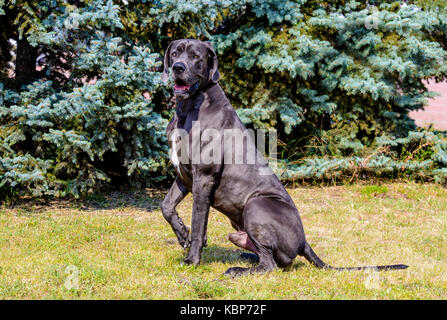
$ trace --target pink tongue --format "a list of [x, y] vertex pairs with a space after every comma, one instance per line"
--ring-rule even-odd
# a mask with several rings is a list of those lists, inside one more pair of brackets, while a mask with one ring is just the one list
[[180, 85], [175, 85], [174, 88], [176, 90], [185, 90], [189, 89], [189, 86], [183, 85], [184, 86]]

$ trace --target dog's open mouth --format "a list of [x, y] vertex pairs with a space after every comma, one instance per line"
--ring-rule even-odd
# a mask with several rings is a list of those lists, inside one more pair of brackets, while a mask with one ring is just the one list
[[198, 81], [191, 85], [187, 85], [185, 82], [181, 80], [177, 80], [175, 83], [174, 88], [174, 93], [179, 95], [190, 94], [194, 92], [198, 87], [199, 85], [199, 81]]

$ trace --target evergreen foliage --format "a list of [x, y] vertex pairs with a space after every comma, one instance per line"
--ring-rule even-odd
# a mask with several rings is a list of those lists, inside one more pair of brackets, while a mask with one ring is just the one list
[[386, 178], [409, 178], [422, 181], [430, 180], [444, 184], [447, 180], [447, 140], [431, 131], [422, 130], [420, 131], [411, 131], [407, 137], [401, 138], [386, 136], [379, 137], [368, 150], [361, 149], [349, 156], [343, 157], [310, 158], [304, 159], [296, 163], [280, 162], [278, 170], [280, 176], [283, 180], [297, 182], [309, 180], [350, 181], [354, 179], [367, 177]]
[[[160, 86], [160, 74], [155, 70], [161, 63], [145, 44], [126, 43], [115, 30], [123, 27], [118, 16], [119, 7], [110, 1], [91, 1], [91, 3], [71, 11], [53, 10], [40, 25], [49, 27], [32, 33], [27, 40], [43, 45], [43, 52], [51, 49], [56, 58], [59, 49], [70, 58], [71, 69], [51, 68], [50, 61], [45, 71], [45, 76], [24, 86], [16, 92], [2, 87], [0, 102], [1, 129], [0, 134], [0, 168], [2, 193], [18, 191], [35, 195], [62, 195], [71, 194], [77, 196], [94, 190], [115, 177], [119, 182], [146, 183], [162, 179], [167, 167], [167, 147], [164, 131], [167, 121], [159, 113], [154, 112], [150, 94]], [[51, 6], [52, 1], [48, 1], [46, 5]]]
[[[187, 1], [156, 1], [152, 10], [164, 17], [159, 27], [184, 32], [178, 37], [200, 37], [211, 40], [218, 53], [222, 77], [221, 84], [243, 121], [250, 126], [258, 128], [276, 128], [283, 143], [281, 158], [285, 161], [279, 165], [282, 180], [307, 179], [311, 180], [334, 179], [339, 175], [345, 177], [359, 176], [360, 168], [366, 173], [381, 176], [417, 176], [443, 181], [442, 168], [446, 164], [438, 158], [445, 148], [443, 134], [434, 135], [438, 144], [434, 151], [424, 140], [425, 135], [432, 136], [430, 132], [418, 132], [413, 120], [408, 117], [409, 111], [422, 109], [435, 94], [427, 90], [423, 81], [429, 79], [444, 80], [447, 73], [447, 16], [445, 10], [423, 10], [410, 2], [382, 1], [378, 2], [334, 1], [274, 1], [237, 0], [199, 2], [190, 7]], [[419, 142], [424, 152], [433, 156], [433, 160], [417, 158], [414, 165], [406, 161], [405, 150], [410, 153]], [[384, 137], [398, 141], [398, 145], [390, 145], [389, 152], [384, 152]], [[190, 24], [201, 16], [201, 25]], [[367, 170], [360, 166], [366, 160], [369, 165]], [[412, 137], [420, 137], [416, 143]]]
[[[243, 121], [251, 128], [277, 128], [281, 142], [278, 172], [284, 181], [354, 179], [365, 176], [422, 178], [444, 182], [447, 177], [447, 147], [443, 134], [417, 129], [408, 112], [423, 108], [434, 94], [426, 89], [423, 81], [429, 79], [444, 80], [447, 73], [447, 17], [444, 2], [393, 1], [235, 0], [178, 0], [128, 1], [114, 0], [60, 1], [0, 0], [0, 195], [20, 194], [47, 195], [82, 195], [108, 183], [144, 185], [163, 180], [169, 175], [165, 127], [172, 113], [171, 90], [160, 83], [161, 57], [170, 40], [181, 38], [197, 38], [211, 41], [219, 55], [220, 83]], [[36, 70], [35, 61], [39, 56], [39, 66]]]

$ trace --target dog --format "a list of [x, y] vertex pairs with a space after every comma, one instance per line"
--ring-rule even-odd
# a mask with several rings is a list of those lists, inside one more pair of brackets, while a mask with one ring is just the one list
[[[170, 224], [181, 246], [190, 249], [183, 263], [195, 265], [200, 263], [202, 249], [207, 243], [207, 224], [210, 207], [213, 207], [228, 217], [236, 231], [228, 235], [228, 239], [237, 246], [252, 252], [257, 256], [258, 264], [250, 268], [234, 267], [228, 269], [225, 274], [232, 276], [247, 274], [268, 272], [278, 267], [284, 268], [290, 265], [297, 255], [303, 256], [311, 263], [319, 268], [339, 270], [381, 270], [404, 269], [409, 266], [401, 264], [395, 265], [336, 268], [325, 263], [314, 252], [306, 239], [299, 213], [293, 201], [280, 181], [270, 168], [261, 154], [255, 151], [255, 163], [235, 163], [233, 149], [225, 147], [225, 143], [212, 139], [203, 139], [204, 132], [211, 132], [222, 137], [229, 130], [247, 131], [227, 98], [219, 83], [220, 76], [217, 55], [210, 43], [193, 39], [182, 39], [171, 42], [165, 51], [162, 80], [166, 82], [169, 78], [169, 68], [172, 68], [173, 90], [176, 100], [176, 111], [166, 130], [171, 150], [171, 158], [177, 174], [174, 182], [162, 203], [161, 209], [164, 217]], [[186, 226], [176, 211], [176, 207], [191, 191], [193, 198], [191, 230]], [[253, 140], [247, 139], [242, 151], [251, 154], [251, 150], [256, 150]], [[213, 161], [200, 161], [205, 151], [213, 150]], [[195, 130], [199, 123], [199, 129]]]

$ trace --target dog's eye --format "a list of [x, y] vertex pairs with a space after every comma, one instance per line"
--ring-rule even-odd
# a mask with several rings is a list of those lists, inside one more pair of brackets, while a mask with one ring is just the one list
[[175, 53], [174, 51], [172, 54], [173, 57], [176, 57], [177, 55], [176, 51]]
[[194, 59], [198, 59], [201, 58], [197, 55], [194, 55], [193, 57]]

